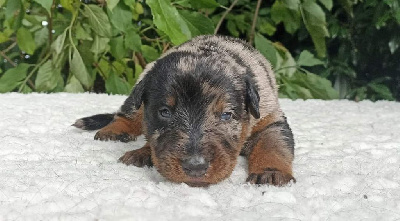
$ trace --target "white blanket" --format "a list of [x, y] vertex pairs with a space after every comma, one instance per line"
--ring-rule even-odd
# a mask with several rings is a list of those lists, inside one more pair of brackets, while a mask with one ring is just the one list
[[242, 157], [230, 178], [219, 184], [204, 188], [193, 188], [183, 184], [169, 183], [153, 168], [138, 168], [117, 163], [117, 159], [128, 150], [141, 147], [144, 143], [143, 137], [135, 142], [127, 143], [94, 141], [94, 132], [81, 131], [70, 126], [76, 119], [99, 113], [110, 113], [116, 111], [124, 100], [125, 96], [114, 96], [90, 94], [0, 94], [0, 220], [46, 220], [50, 219], [73, 220], [207, 220], [271, 220], [271, 218], [301, 220], [358, 220], [366, 218], [370, 220], [400, 220], [400, 102], [375, 102], [328, 101], [314, 100], [302, 101], [280, 100], [295, 135], [296, 146], [295, 150], [294, 173], [298, 183], [286, 187], [260, 186], [246, 184], [247, 170], [246, 160]]

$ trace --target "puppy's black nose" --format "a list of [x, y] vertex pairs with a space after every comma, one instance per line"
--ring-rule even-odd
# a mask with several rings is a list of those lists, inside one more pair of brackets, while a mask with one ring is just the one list
[[190, 157], [182, 162], [182, 167], [185, 173], [190, 176], [195, 177], [199, 177], [203, 176], [206, 172], [209, 166], [209, 164], [203, 157], [199, 156], [192, 156], [194, 157]]

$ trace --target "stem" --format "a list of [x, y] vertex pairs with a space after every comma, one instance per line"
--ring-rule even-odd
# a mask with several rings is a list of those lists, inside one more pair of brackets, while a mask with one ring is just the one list
[[49, 44], [51, 45], [53, 38], [53, 32], [52, 34], [53, 27], [53, 9], [55, 5], [55, 1], [53, 0], [52, 7], [51, 5], [50, 12], [48, 18], [48, 28]]
[[141, 53], [136, 52], [135, 55], [137, 58], [141, 67], [144, 69], [146, 65], [146, 62]]
[[72, 31], [72, 27], [74, 23], [76, 20], [78, 13], [79, 10], [76, 10], [73, 15], [73, 19], [72, 17], [70, 25], [67, 27], [66, 32], [68, 29], [69, 39], [71, 44], [74, 49], [77, 50], [77, 49], [74, 43], [73, 44]]
[[214, 34], [218, 34], [217, 33], [219, 29], [222, 24], [223, 21], [229, 12], [231, 11], [238, 1], [239, 0], [234, 0], [236, 1], [232, 2], [231, 6], [225, 11], [218, 23], [215, 29]]
[[[29, 81], [32, 76], [37, 70], [37, 69], [45, 63], [50, 56], [50, 53], [48, 53], [44, 59], [39, 63], [36, 65], [35, 66], [25, 79], [21, 85], [18, 91], [19, 92], [21, 92], [26, 83]], [[30, 82], [30, 86], [34, 88], [33, 89], [35, 88], [32, 82]]]
[[275, 72], [277, 72], [281, 70], [292, 68], [297, 68], [295, 69], [300, 68], [300, 67], [296, 65], [294, 66], [288, 66], [280, 68], [275, 70]]
[[94, 62], [93, 65], [94, 65], [96, 69], [98, 69], [100, 74], [103, 79], [107, 78], [106, 77], [106, 76], [103, 70], [102, 70], [97, 62]]
[[152, 27], [154, 26], [150, 26], [146, 28], [145, 28], [140, 31], [140, 34], [142, 34], [147, 31], [154, 28]]
[[153, 39], [150, 38], [144, 35], [140, 38], [142, 39], [150, 42], [157, 42], [162, 39], [161, 38], [161, 37]]
[[259, 12], [260, 7], [261, 5], [261, 1], [263, 0], [258, 0], [255, 12], [254, 14], [252, 23], [251, 30], [249, 38], [249, 42], [252, 46], [253, 43], [255, 30], [256, 25]]
[[12, 66], [16, 67], [18, 65], [14, 62], [6, 55], [5, 54], [3, 51], [0, 51], [0, 55], [6, 59]]
[[163, 43], [163, 49], [162, 53], [164, 53], [168, 50], [170, 46], [170, 42], [166, 43], [167, 44]]
[[17, 42], [13, 42], [11, 45], [1, 52], [6, 53], [8, 52], [17, 45]]

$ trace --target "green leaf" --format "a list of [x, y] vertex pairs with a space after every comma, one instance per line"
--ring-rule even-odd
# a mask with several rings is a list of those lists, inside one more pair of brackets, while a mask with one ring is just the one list
[[310, 73], [304, 74], [297, 72], [293, 75], [294, 79], [293, 83], [297, 84], [309, 90], [314, 98], [327, 100], [328, 99], [338, 99], [339, 95], [338, 91], [334, 90], [330, 81], [317, 75]]
[[353, 11], [353, 7], [354, 1], [352, 0], [338, 0], [339, 4], [342, 5], [342, 6], [348, 14], [352, 17], [354, 16]]
[[107, 0], [107, 7], [111, 12], [115, 7], [120, 1], [121, 0], [119, 0]]
[[33, 92], [31, 88], [27, 85], [27, 84], [23, 86], [21, 92], [22, 93], [26, 94], [31, 93]]
[[275, 67], [277, 66], [277, 52], [271, 41], [270, 41], [261, 35], [257, 33], [255, 36], [255, 46], [257, 50], [259, 50], [262, 55], [264, 55], [265, 59], [266, 57], [274, 68]]
[[63, 92], [65, 87], [64, 82], [64, 80], [61, 74], [59, 75], [58, 76], [57, 84], [56, 86], [51, 92], [57, 93], [59, 92]]
[[131, 6], [135, 5], [135, 1], [137, 0], [123, 0], [124, 2], [127, 6]]
[[14, 17], [16, 12], [22, 9], [22, 7], [21, 0], [8, 0], [5, 8], [6, 12], [5, 10], [6, 21], [7, 20], [11, 18]]
[[331, 0], [319, 0], [330, 12], [333, 6], [333, 1]]
[[275, 1], [271, 8], [271, 17], [274, 22], [277, 23], [283, 22], [284, 24], [285, 29], [288, 33], [292, 34], [300, 28], [301, 15], [299, 11], [300, 0], [286, 0], [284, 1]]
[[126, 34], [125, 37], [125, 48], [128, 48], [135, 51], [140, 52], [141, 50], [141, 46], [142, 44], [141, 39], [138, 33], [133, 29], [129, 29]]
[[126, 51], [125, 46], [124, 48], [124, 43], [123, 36], [118, 36], [120, 37], [116, 37], [112, 38], [110, 43], [111, 51], [112, 55], [117, 59], [121, 59], [125, 57]]
[[4, 4], [6, 0], [0, 0], [0, 6], [1, 8]]
[[125, 71], [127, 67], [126, 64], [120, 61], [115, 61], [113, 62], [112, 63], [113, 70], [114, 72], [112, 73], [115, 73], [119, 76], [123, 76], [122, 75]]
[[105, 37], [111, 37], [111, 25], [109, 20], [106, 14], [99, 6], [95, 5], [85, 5], [84, 3], [85, 8], [84, 9], [84, 15], [88, 17], [88, 20], [89, 24], [94, 31], [99, 35]]
[[91, 87], [92, 81], [88, 71], [87, 70], [80, 54], [78, 50], [74, 48], [73, 55], [70, 66], [70, 70], [73, 75], [87, 88]]
[[36, 90], [39, 91], [50, 91], [54, 89], [57, 86], [58, 80], [61, 75], [60, 70], [55, 69], [55, 68], [52, 63], [52, 60], [49, 60], [41, 66], [38, 71], [35, 81]]
[[151, 62], [154, 61], [159, 58], [160, 55], [156, 49], [147, 45], [142, 45], [141, 48], [142, 53], [144, 57], [147, 62]]
[[92, 51], [95, 57], [96, 57], [100, 54], [106, 51], [109, 45], [108, 46], [108, 42], [111, 40], [108, 38], [106, 38], [100, 37], [96, 35], [93, 43], [90, 50]]
[[123, 32], [126, 32], [127, 29], [132, 26], [132, 16], [130, 8], [127, 6], [121, 1], [113, 10], [114, 11], [108, 10], [108, 15], [113, 26], [119, 30]]
[[5, 8], [5, 16], [8, 23], [9, 21], [9, 28], [11, 28], [15, 31], [16, 31], [21, 27], [23, 19], [26, 13], [25, 12], [24, 5], [23, 5], [21, 0], [8, 0], [6, 5]]
[[93, 39], [89, 33], [84, 29], [80, 23], [76, 23], [78, 24], [75, 27], [75, 33], [76, 39], [83, 40], [87, 40], [92, 41]]
[[309, 25], [321, 26], [325, 26], [326, 24], [325, 14], [320, 6], [312, 0], [307, 0], [302, 4], [301, 5], [303, 10], [306, 17], [307, 23]]
[[60, 0], [60, 5], [61, 3], [62, 7], [72, 12], [74, 11], [73, 5], [72, 5], [74, 1], [75, 0]]
[[234, 21], [229, 19], [227, 22], [227, 28], [230, 34], [235, 37], [239, 37], [240, 34], [238, 30]]
[[6, 29], [2, 32], [0, 32], [0, 44], [5, 42], [9, 40], [10, 36], [13, 34], [13, 30], [11, 29]]
[[392, 93], [389, 88], [386, 85], [380, 84], [371, 83], [367, 85], [376, 93], [379, 94], [380, 97], [386, 100], [394, 100], [393, 94]]
[[66, 92], [73, 93], [83, 93], [84, 91], [84, 89], [79, 81], [73, 76], [72, 76], [69, 81], [69, 82], [65, 87], [64, 91]]
[[112, 72], [111, 72], [109, 77], [106, 81], [105, 84], [106, 90], [108, 93], [115, 94], [129, 94], [131, 90], [131, 87], [128, 82], [127, 82], [123, 79], [119, 77]]
[[62, 34], [58, 36], [54, 42], [52, 43], [51, 47], [52, 49], [55, 53], [57, 55], [61, 53], [64, 47], [65, 40], [66, 36], [66, 32], [63, 32]]
[[326, 54], [326, 50], [325, 37], [329, 37], [329, 33], [326, 27], [325, 17], [325, 13], [323, 11], [321, 7], [312, 0], [306, 0], [302, 5], [301, 4], [304, 22], [307, 29], [310, 34], [319, 57], [324, 57]]
[[26, 78], [28, 69], [31, 66], [28, 64], [22, 63], [17, 66], [18, 67], [12, 68], [7, 70], [0, 79], [0, 93], [2, 93], [9, 92], [13, 90], [19, 85], [22, 80]]
[[24, 51], [28, 54], [32, 55], [34, 52], [36, 48], [36, 45], [31, 32], [27, 29], [23, 27], [22, 27], [18, 29], [17, 34], [17, 42], [20, 49]]
[[53, 2], [53, 0], [33, 0], [42, 6], [44, 8], [45, 8], [49, 15], [51, 14], [51, 9]]
[[192, 37], [191, 33], [186, 23], [178, 12], [177, 9], [172, 6], [170, 0], [147, 0], [146, 4], [147, 3], [151, 9], [153, 17], [154, 24], [169, 37], [174, 45], [178, 45], [188, 40]]
[[314, 98], [313, 95], [312, 95], [310, 90], [301, 86], [296, 84], [292, 84], [291, 87], [292, 91], [296, 93], [298, 98], [305, 99], [310, 99]]
[[36, 31], [34, 36], [36, 46], [39, 47], [40, 47], [47, 43], [48, 42], [48, 38], [49, 32], [47, 27], [44, 27], [42, 28], [38, 31]]
[[140, 15], [144, 13], [143, 5], [139, 2], [136, 2], [135, 5], [135, 12]]
[[319, 57], [325, 57], [326, 53], [326, 42], [325, 38], [328, 37], [329, 37], [329, 35], [328, 31], [325, 26], [312, 26], [306, 25], [307, 28], [310, 34]]
[[214, 0], [189, 0], [189, 1], [191, 5], [192, 6], [197, 9], [206, 8], [215, 8], [220, 6], [221, 5]]
[[309, 66], [322, 65], [323, 63], [322, 61], [316, 58], [315, 58], [313, 54], [306, 50], [303, 50], [300, 55], [298, 59], [297, 64], [299, 66]]
[[258, 18], [260, 19], [258, 23], [259, 25], [258, 29], [261, 34], [267, 34], [268, 36], [272, 36], [276, 31], [276, 27], [268, 21], [264, 20], [266, 19], [262, 19]]
[[179, 10], [178, 12], [186, 23], [191, 33], [192, 37], [199, 36], [197, 35], [211, 34], [214, 32], [214, 28], [215, 28], [213, 23], [212, 20], [197, 12], [191, 12], [184, 10]]
[[[289, 51], [285, 48], [282, 46], [278, 46], [280, 47], [279, 52], [277, 58], [277, 64], [275, 69], [277, 73], [279, 73], [288, 77], [292, 77], [296, 71], [297, 70], [297, 66], [296, 62]], [[274, 45], [276, 47], [277, 47], [275, 43]]]

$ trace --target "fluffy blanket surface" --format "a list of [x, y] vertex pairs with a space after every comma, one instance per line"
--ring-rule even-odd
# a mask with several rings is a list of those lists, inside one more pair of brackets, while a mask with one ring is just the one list
[[117, 163], [118, 158], [127, 151], [144, 145], [143, 137], [131, 143], [97, 141], [93, 139], [95, 132], [81, 131], [70, 126], [76, 119], [99, 113], [110, 113], [116, 111], [124, 100], [125, 96], [114, 96], [90, 94], [10, 94], [0, 94], [0, 220], [98, 220], [248, 220], [327, 220], [400, 220], [400, 103], [383, 101], [374, 103], [369, 101], [358, 102], [342, 101], [301, 100], [293, 101], [285, 99], [279, 100], [293, 130], [296, 142], [294, 168], [297, 183], [286, 187], [258, 186], [245, 183], [247, 175], [247, 162], [242, 156], [232, 175], [222, 183], [205, 188], [193, 188], [186, 185], [167, 182], [154, 168], [138, 168]]

